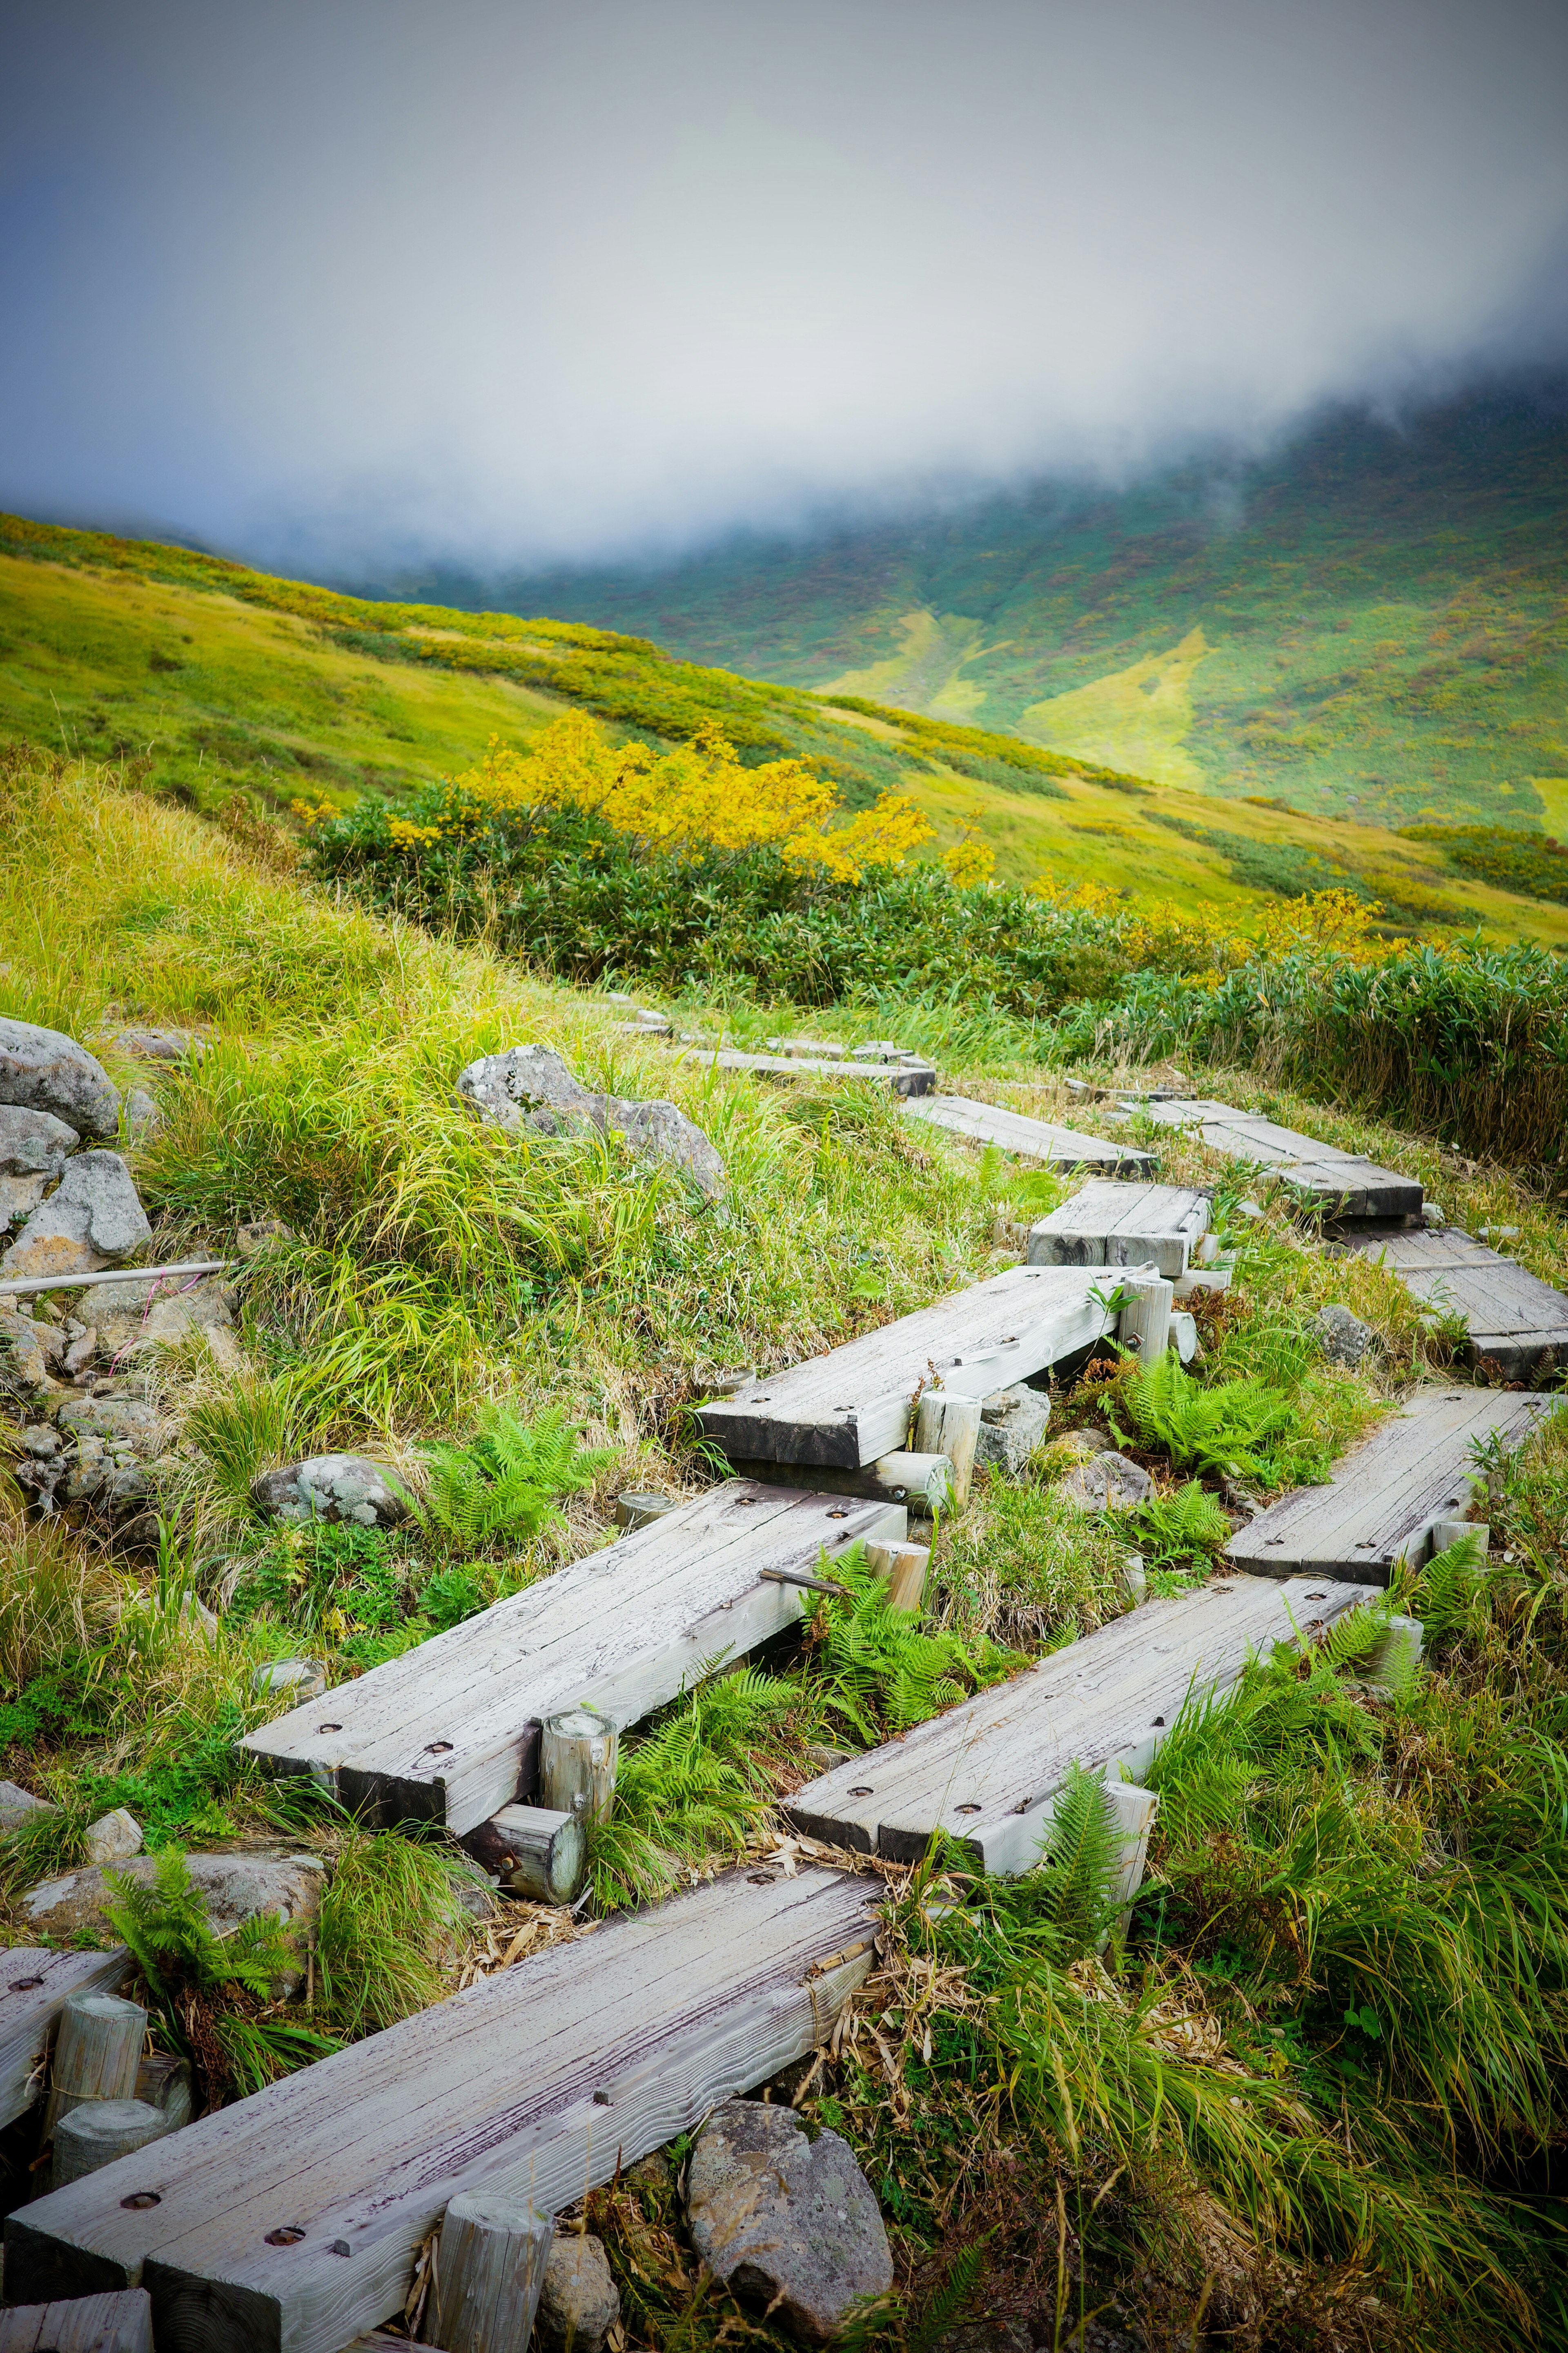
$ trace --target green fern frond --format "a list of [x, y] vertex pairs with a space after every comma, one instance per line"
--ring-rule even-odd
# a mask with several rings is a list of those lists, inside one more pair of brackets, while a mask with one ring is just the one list
[[534, 1542], [544, 1529], [562, 1521], [556, 1498], [587, 1485], [609, 1458], [605, 1451], [580, 1449], [577, 1431], [557, 1409], [549, 1409], [529, 1423], [509, 1406], [492, 1403], [481, 1415], [477, 1433], [465, 1446], [444, 1442], [425, 1449], [424, 1520], [455, 1552], [479, 1554], [501, 1541], [521, 1549]]
[[1032, 1875], [1036, 1922], [1051, 1931], [1065, 1959], [1071, 1959], [1089, 1950], [1102, 1933], [1111, 1912], [1110, 1892], [1121, 1849], [1117, 1826], [1102, 1780], [1075, 1763], [1069, 1767], [1056, 1800], [1040, 1862]]
[[1134, 1440], [1165, 1452], [1175, 1465], [1238, 1475], [1268, 1478], [1271, 1467], [1260, 1451], [1269, 1440], [1298, 1436], [1302, 1427], [1300, 1415], [1292, 1405], [1256, 1377], [1241, 1377], [1206, 1387], [1186, 1373], [1173, 1353], [1139, 1368], [1120, 1384], [1116, 1404], [1123, 1408], [1133, 1428], [1122, 1430], [1115, 1422], [1115, 1405], [1108, 1409], [1108, 1417], [1123, 1444]]

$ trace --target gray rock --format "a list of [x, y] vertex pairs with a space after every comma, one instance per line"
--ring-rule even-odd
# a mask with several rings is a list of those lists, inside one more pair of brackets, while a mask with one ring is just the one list
[[92, 1149], [68, 1161], [58, 1189], [29, 1216], [19, 1235], [0, 1262], [8, 1274], [19, 1276], [64, 1274], [96, 1271], [126, 1259], [151, 1238], [151, 1229], [125, 1161], [118, 1153]]
[[131, 1090], [125, 1103], [125, 1124], [127, 1138], [133, 1146], [144, 1145], [154, 1138], [164, 1124], [163, 1112], [155, 1098], [145, 1089], [137, 1087]]
[[1329, 1303], [1320, 1311], [1314, 1324], [1323, 1353], [1331, 1360], [1351, 1368], [1358, 1367], [1376, 1344], [1376, 1335], [1373, 1328], [1339, 1303]]
[[15, 1783], [0, 1780], [0, 1834], [28, 1828], [40, 1820], [58, 1813], [58, 1806], [24, 1789]]
[[205, 1040], [197, 1033], [176, 1028], [130, 1027], [118, 1032], [108, 1042], [114, 1050], [128, 1059], [171, 1064], [178, 1064], [200, 1059], [205, 1050]]
[[68, 1401], [56, 1415], [57, 1428], [79, 1440], [96, 1439], [116, 1451], [123, 1450], [149, 1459], [161, 1450], [165, 1426], [155, 1409], [141, 1398], [110, 1394]]
[[983, 1400], [981, 1424], [974, 1458], [976, 1466], [987, 1466], [1011, 1477], [1020, 1472], [1042, 1440], [1049, 1421], [1049, 1396], [1023, 1383], [992, 1393]]
[[[299, 1950], [319, 1911], [325, 1866], [319, 1857], [286, 1851], [268, 1853], [190, 1854], [186, 1860], [192, 1882], [200, 1892], [210, 1926], [219, 1936], [229, 1934], [245, 1921], [265, 1913], [278, 1914]], [[79, 1935], [107, 1936], [113, 1935], [105, 1906], [115, 1899], [104, 1869], [93, 1865], [38, 1884], [22, 1897], [18, 1909], [27, 1930], [67, 1943]], [[115, 1876], [145, 1885], [153, 1880], [156, 1858], [144, 1855], [112, 1868]], [[273, 1982], [275, 1996], [281, 1999], [302, 1980], [302, 1969]]]
[[725, 1166], [708, 1137], [670, 1102], [637, 1103], [585, 1088], [556, 1052], [542, 1045], [528, 1045], [475, 1061], [459, 1072], [456, 1098], [511, 1134], [567, 1134], [612, 1130], [624, 1134], [635, 1150], [679, 1167], [712, 1198], [725, 1185]]
[[251, 1499], [263, 1517], [300, 1523], [313, 1519], [380, 1527], [393, 1527], [411, 1516], [413, 1501], [393, 1472], [367, 1459], [349, 1454], [332, 1454], [310, 1458], [258, 1476], [251, 1487]]
[[89, 1295], [101, 1354], [112, 1363], [125, 1363], [161, 1347], [174, 1346], [199, 1334], [219, 1365], [226, 1370], [238, 1370], [241, 1360], [224, 1278], [217, 1274], [195, 1282], [129, 1277], [126, 1281], [100, 1285]]
[[141, 1852], [143, 1842], [143, 1831], [134, 1818], [126, 1809], [115, 1809], [89, 1825], [83, 1835], [84, 1851], [90, 1864], [108, 1865], [128, 1860]]
[[68, 1036], [50, 1029], [0, 1018], [0, 1103], [46, 1113], [83, 1133], [111, 1138], [119, 1132], [120, 1094], [96, 1059]]
[[58, 1179], [68, 1157], [81, 1141], [78, 1130], [47, 1112], [0, 1102], [0, 1175], [14, 1176], [40, 1176], [47, 1180]]
[[1150, 1473], [1118, 1451], [1103, 1451], [1077, 1465], [1061, 1482], [1057, 1492], [1081, 1509], [1090, 1513], [1131, 1509], [1148, 1500], [1154, 1491]]
[[0, 1303], [0, 1390], [29, 1398], [48, 1388], [50, 1361], [58, 1363], [63, 1352], [58, 1333], [53, 1334], [57, 1345], [46, 1354], [45, 1333], [54, 1331], [52, 1327], [37, 1324], [28, 1317]]
[[58, 1432], [43, 1424], [33, 1424], [24, 1428], [21, 1436], [23, 1451], [37, 1461], [48, 1461], [57, 1458], [61, 1451], [61, 1442]]
[[554, 2239], [546, 2259], [534, 2329], [552, 2353], [602, 2353], [610, 2331], [620, 2319], [620, 2296], [600, 2239], [570, 2229]]
[[42, 1176], [0, 1176], [0, 1233], [24, 1221], [42, 1201], [48, 1188], [48, 1179]]
[[741, 2297], [761, 2300], [795, 2336], [815, 2345], [829, 2343], [857, 2302], [888, 2294], [893, 2275], [886, 2232], [874, 2196], [846, 2142], [830, 2129], [808, 2138], [795, 2110], [732, 2099], [718, 2108], [697, 2139], [689, 2165], [687, 2203], [693, 2244], [707, 2265]]
[[257, 1666], [252, 1674], [253, 1687], [259, 1694], [282, 1694], [289, 1707], [322, 1695], [326, 1688], [326, 1670], [323, 1662], [312, 1659], [290, 1659]]

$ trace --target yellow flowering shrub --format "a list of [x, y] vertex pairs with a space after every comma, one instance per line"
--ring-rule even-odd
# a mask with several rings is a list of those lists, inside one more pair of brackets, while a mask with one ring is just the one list
[[1325, 890], [1264, 910], [1259, 927], [1259, 944], [1266, 955], [1281, 955], [1309, 950], [1323, 951], [1350, 963], [1364, 965], [1384, 962], [1393, 951], [1390, 944], [1373, 935], [1372, 925], [1383, 911], [1381, 902], [1363, 900], [1349, 890]]
[[941, 855], [941, 862], [951, 881], [958, 888], [972, 888], [989, 881], [994, 872], [995, 854], [980, 838], [979, 818], [981, 813], [977, 811], [963, 821], [959, 839]]

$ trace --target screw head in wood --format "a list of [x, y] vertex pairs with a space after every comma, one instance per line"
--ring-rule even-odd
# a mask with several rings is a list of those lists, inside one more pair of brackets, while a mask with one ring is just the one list
[[776, 1883], [774, 1874], [763, 1873], [748, 1875], [748, 1884], [759, 1886], [766, 1886]]
[[424, 1753], [430, 1755], [437, 1755], [450, 1752], [454, 1744], [449, 1741], [437, 1741], [427, 1745]]
[[955, 1810], [958, 1813], [964, 1815], [976, 1815], [982, 1810], [980, 1804], [971, 1801], [967, 1801], [959, 1804]]
[[856, 1797], [866, 1797], [874, 1793], [872, 1788], [868, 1786], [862, 1786], [850, 1788], [849, 1795]]
[[290, 2245], [301, 2242], [306, 2236], [304, 2230], [298, 2226], [283, 2226], [265, 2235], [265, 2243], [279, 2246]]
[[1152, 1728], [1163, 1728], [1166, 1723], [1164, 1717], [1161, 1715], [1152, 1720]]
[[847, 1519], [850, 1514], [847, 1509], [843, 1507], [830, 1509], [827, 1514], [828, 1518], [838, 1520]]
[[30, 1976], [10, 1981], [8, 1990], [15, 1992], [35, 1989], [44, 1983], [43, 1976]]
[[594, 2105], [607, 2105], [611, 2104], [611, 2096], [607, 2091], [596, 2090], [593, 2094]]
[[132, 2211], [143, 2211], [154, 2207], [161, 2202], [161, 2194], [149, 2191], [142, 2191], [129, 2195], [120, 2201], [122, 2209]]
[[321, 1724], [318, 1728], [320, 1734], [326, 1734], [339, 1732], [343, 1728], [340, 1723], [331, 1722]]

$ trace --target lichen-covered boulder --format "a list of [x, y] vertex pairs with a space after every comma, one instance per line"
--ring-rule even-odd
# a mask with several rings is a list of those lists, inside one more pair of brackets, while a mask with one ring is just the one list
[[48, 1028], [0, 1018], [0, 1103], [47, 1113], [80, 1132], [109, 1138], [118, 1134], [120, 1096], [99, 1061], [69, 1036]]
[[472, 1062], [460, 1072], [456, 1090], [458, 1100], [512, 1134], [571, 1134], [595, 1129], [622, 1133], [636, 1152], [679, 1168], [711, 1199], [721, 1191], [727, 1178], [723, 1162], [708, 1136], [670, 1101], [637, 1102], [586, 1089], [554, 1050], [533, 1043]]
[[732, 2099], [720, 2106], [698, 2137], [688, 2167], [687, 2207], [693, 2244], [708, 2266], [742, 2299], [760, 2302], [795, 2336], [813, 2345], [830, 2342], [858, 2303], [887, 2295], [892, 2281], [890, 2253], [878, 2203], [848, 2146], [837, 2133], [824, 2129], [808, 2137], [798, 2113], [785, 2107]]
[[608, 1124], [625, 1134], [634, 1149], [649, 1158], [665, 1161], [683, 1171], [709, 1198], [717, 1198], [726, 1185], [726, 1166], [710, 1138], [672, 1103], [662, 1100], [636, 1103], [608, 1097]]
[[386, 1528], [397, 1525], [412, 1514], [413, 1500], [393, 1472], [365, 1458], [344, 1453], [309, 1458], [258, 1476], [251, 1487], [251, 1499], [261, 1516], [301, 1524], [311, 1519]]
[[1321, 1309], [1314, 1324], [1324, 1356], [1351, 1369], [1358, 1368], [1378, 1342], [1374, 1329], [1339, 1303], [1330, 1303]]
[[1063, 1479], [1057, 1492], [1089, 1514], [1131, 1509], [1151, 1499], [1154, 1487], [1149, 1473], [1127, 1457], [1116, 1451], [1102, 1451], [1079, 1463]]
[[151, 1229], [125, 1160], [116, 1152], [91, 1149], [68, 1161], [58, 1187], [31, 1213], [0, 1264], [10, 1276], [36, 1276], [92, 1272], [123, 1261], [150, 1239]]

